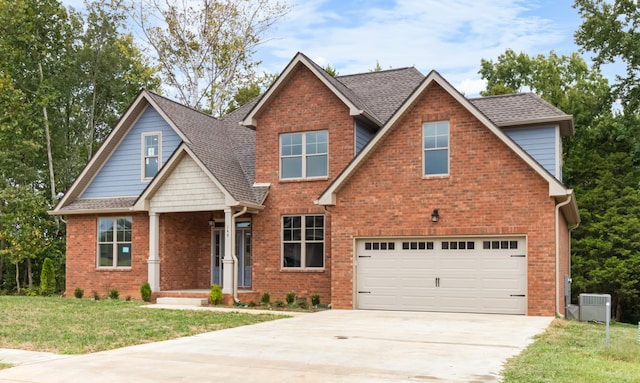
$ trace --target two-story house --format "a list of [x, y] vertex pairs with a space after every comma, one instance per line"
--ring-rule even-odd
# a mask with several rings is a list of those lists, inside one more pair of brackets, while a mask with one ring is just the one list
[[265, 95], [218, 120], [143, 89], [93, 158], [52, 212], [67, 217], [67, 292], [77, 287], [102, 293], [115, 287], [123, 295], [139, 296], [139, 287], [148, 280], [155, 296], [206, 294], [212, 284], [221, 284], [227, 300], [256, 301], [267, 291], [273, 299], [283, 299], [288, 291], [305, 298], [317, 293], [334, 308], [411, 310], [551, 315], [564, 312], [564, 279], [570, 269], [569, 229], [580, 221], [575, 196], [561, 183], [562, 137], [573, 134], [572, 118], [531, 93], [467, 99], [435, 71], [424, 77], [415, 67], [333, 77], [300, 52], [294, 57]]

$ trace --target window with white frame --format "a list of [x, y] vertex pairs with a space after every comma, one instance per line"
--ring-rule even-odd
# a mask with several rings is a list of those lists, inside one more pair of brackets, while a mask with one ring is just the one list
[[423, 171], [425, 176], [440, 175], [449, 175], [449, 121], [423, 123]]
[[298, 216], [283, 216], [282, 221], [283, 254], [282, 261], [283, 268], [298, 268], [302, 269], [311, 268], [324, 268], [324, 216], [320, 215], [300, 215]]
[[161, 132], [153, 132], [151, 133], [142, 133], [142, 167], [143, 179], [149, 179], [154, 177], [157, 173], [161, 165]]
[[328, 131], [313, 131], [315, 132], [293, 133], [284, 134], [280, 135], [280, 179], [300, 179], [328, 177]]
[[98, 218], [98, 237], [97, 241], [98, 253], [98, 267], [107, 267], [111, 268], [118, 267], [131, 267], [132, 253], [132, 217], [108, 217], [108, 218]]

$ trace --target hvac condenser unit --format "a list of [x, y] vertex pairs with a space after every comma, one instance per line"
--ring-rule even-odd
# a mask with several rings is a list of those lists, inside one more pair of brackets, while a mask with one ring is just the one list
[[606, 311], [607, 307], [606, 304], [609, 303], [609, 309], [611, 302], [611, 296], [608, 294], [590, 294], [584, 293], [579, 295], [579, 311], [580, 321], [589, 321], [606, 322]]

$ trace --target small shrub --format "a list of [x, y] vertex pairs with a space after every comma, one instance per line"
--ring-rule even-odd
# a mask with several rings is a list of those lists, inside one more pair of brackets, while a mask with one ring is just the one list
[[92, 293], [93, 295], [93, 299], [97, 301], [98, 300], [100, 300], [100, 296], [98, 292], [94, 290]]
[[217, 305], [221, 303], [222, 299], [222, 291], [220, 285], [216, 284], [214, 284], [211, 289], [209, 297], [210, 302], [215, 305]]
[[125, 299], [127, 301], [131, 301], [132, 297], [129, 295], [127, 295]]
[[277, 300], [274, 302], [274, 306], [278, 308], [283, 308], [285, 307], [285, 303], [281, 300]]
[[142, 300], [146, 302], [150, 302], [152, 293], [150, 285], [147, 281], [141, 286], [140, 291]]
[[45, 296], [50, 296], [56, 294], [56, 283], [55, 268], [52, 260], [49, 257], [45, 258], [40, 276], [40, 286], [41, 294]]
[[303, 298], [298, 300], [297, 299], [296, 306], [302, 309], [308, 309], [308, 304], [306, 298]]
[[80, 299], [82, 298], [84, 294], [84, 290], [82, 288], [78, 287], [75, 288], [74, 294], [75, 298]]
[[286, 295], [286, 300], [287, 304], [293, 304], [295, 300], [296, 294], [295, 292], [288, 292]]
[[109, 298], [114, 300], [119, 298], [119, 293], [117, 289], [111, 289], [109, 292]]
[[266, 305], [270, 304], [270, 294], [267, 292], [266, 292], [262, 294], [261, 301], [262, 304]]
[[28, 289], [24, 289], [24, 295], [29, 297], [33, 297], [38, 296], [40, 292], [38, 288], [26, 288]]
[[311, 297], [311, 304], [314, 306], [316, 306], [320, 304], [320, 295], [318, 294], [313, 294]]
[[256, 302], [255, 301], [251, 301], [247, 304], [249, 305], [247, 306], [252, 308], [257, 306]]

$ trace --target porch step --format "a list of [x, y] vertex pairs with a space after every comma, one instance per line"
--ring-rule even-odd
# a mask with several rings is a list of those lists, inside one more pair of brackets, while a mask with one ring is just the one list
[[193, 298], [163, 297], [158, 297], [156, 300], [156, 304], [176, 305], [195, 306], [206, 306], [208, 303], [208, 299], [204, 298]]

